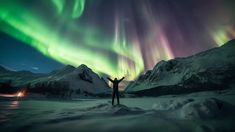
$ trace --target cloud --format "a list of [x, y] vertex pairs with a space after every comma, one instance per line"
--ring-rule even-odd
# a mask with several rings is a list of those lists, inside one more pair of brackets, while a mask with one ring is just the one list
[[39, 68], [37, 67], [32, 67], [33, 70], [39, 70]]

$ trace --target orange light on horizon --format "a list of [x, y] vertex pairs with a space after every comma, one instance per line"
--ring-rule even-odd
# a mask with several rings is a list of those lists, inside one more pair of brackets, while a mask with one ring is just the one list
[[19, 92], [12, 94], [1, 94], [0, 92], [0, 96], [3, 97], [24, 97], [25, 96], [25, 92], [23, 91], [19, 91]]
[[23, 97], [24, 96], [23, 92], [18, 92], [17, 97]]

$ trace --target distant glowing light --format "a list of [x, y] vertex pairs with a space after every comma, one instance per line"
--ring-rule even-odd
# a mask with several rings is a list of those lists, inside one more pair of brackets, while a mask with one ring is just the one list
[[17, 97], [23, 97], [24, 96], [23, 92], [18, 92]]
[[14, 94], [0, 94], [0, 97], [16, 97], [16, 95]]
[[16, 93], [10, 94], [1, 94], [0, 92], [0, 97], [24, 97], [25, 96], [25, 92], [23, 91], [21, 91]]

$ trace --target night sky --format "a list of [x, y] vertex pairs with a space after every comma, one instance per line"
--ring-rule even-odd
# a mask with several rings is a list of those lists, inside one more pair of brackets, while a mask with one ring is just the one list
[[235, 0], [0, 0], [0, 64], [14, 70], [29, 70], [35, 72], [48, 72], [52, 70], [60, 68], [68, 64], [75, 66], [85, 64], [96, 72], [107, 74], [114, 77], [120, 77], [125, 76], [129, 80], [136, 78], [141, 73], [152, 68], [159, 60], [168, 60], [177, 57], [181, 57], [188, 56], [201, 51], [220, 46], [229, 40], [235, 38]]

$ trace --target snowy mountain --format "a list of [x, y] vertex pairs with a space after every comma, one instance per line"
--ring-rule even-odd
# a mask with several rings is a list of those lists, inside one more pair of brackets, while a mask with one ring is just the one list
[[34, 73], [33, 73], [29, 71], [12, 71], [5, 68], [0, 65], [0, 83], [4, 83], [9, 81], [11, 80], [13, 86], [19, 86], [24, 85], [31, 82], [32, 80], [42, 77], [46, 76], [46, 74]]
[[185, 93], [199, 91], [219, 89], [224, 89], [229, 88], [235, 85], [235, 40], [232, 40], [220, 47], [211, 49], [188, 57], [182, 58], [178, 58], [167, 61], [161, 61], [154, 66], [153, 70], [148, 71], [143, 75], [139, 76], [139, 78], [133, 82], [128, 85], [125, 92], [130, 93], [134, 93], [140, 95], [148, 95], [153, 96], [167, 94], [172, 94]]
[[89, 68], [85, 65], [80, 65], [80, 66], [76, 68], [72, 66], [68, 65], [67, 66], [63, 68], [60, 70], [54, 71], [48, 74], [39, 74], [33, 73], [26, 71], [9, 71], [2, 67], [0, 69], [0, 82], [6, 82], [10, 80], [12, 81], [12, 85], [21, 87], [25, 85], [30, 84], [30, 91], [40, 93], [45, 93], [45, 91], [55, 94], [61, 94], [57, 92], [60, 91], [64, 93], [67, 92], [67, 94], [71, 91], [70, 95], [74, 93], [75, 94], [92, 94], [90, 95], [99, 94], [106, 94], [110, 93], [111, 90], [103, 78], [101, 78]]

